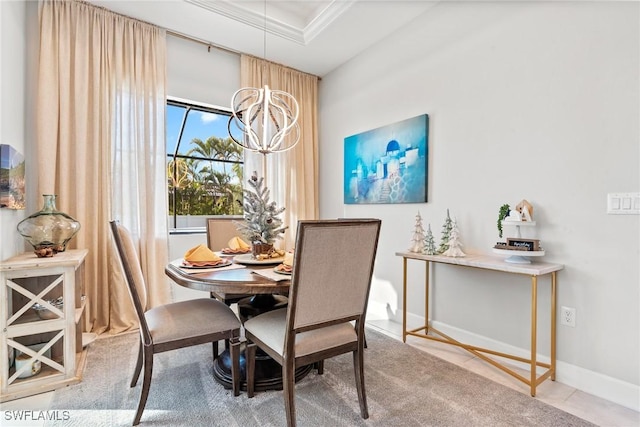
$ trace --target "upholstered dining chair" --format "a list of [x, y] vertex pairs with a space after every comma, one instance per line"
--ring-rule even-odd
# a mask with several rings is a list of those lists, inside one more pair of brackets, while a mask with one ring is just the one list
[[282, 366], [284, 403], [288, 426], [295, 426], [296, 422], [294, 399], [294, 376], [296, 367], [320, 363], [326, 359], [348, 352], [353, 353], [354, 370], [361, 417], [368, 418], [368, 410], [365, 391], [363, 358], [365, 318], [381, 224], [379, 219], [349, 219], [342, 220], [300, 221], [297, 227], [296, 248], [287, 308], [267, 312], [245, 321], [244, 328], [247, 341], [247, 390], [249, 398], [254, 396], [255, 354], [257, 345]]
[[[239, 235], [237, 228], [233, 221], [242, 221], [243, 216], [221, 216], [217, 217], [209, 217], [206, 219], [207, 241], [208, 248], [213, 251], [219, 251], [227, 246], [230, 239]], [[230, 294], [218, 292], [211, 292], [211, 297], [218, 299], [228, 305], [236, 303], [243, 298], [250, 296], [246, 294]]]
[[137, 361], [130, 387], [136, 387], [143, 365], [144, 369], [142, 388], [137, 410], [133, 422], [134, 426], [139, 424], [148, 396], [152, 376], [153, 358], [156, 353], [207, 343], [214, 343], [214, 360], [217, 353], [215, 349], [219, 340], [229, 340], [232, 365], [232, 387], [234, 395], [238, 397], [240, 389], [239, 375], [239, 340], [241, 324], [234, 312], [222, 302], [209, 298], [196, 299], [167, 304], [146, 310], [147, 298], [146, 288], [135, 244], [128, 229], [111, 220], [110, 224], [114, 240], [124, 273], [131, 299], [140, 324], [140, 343]]

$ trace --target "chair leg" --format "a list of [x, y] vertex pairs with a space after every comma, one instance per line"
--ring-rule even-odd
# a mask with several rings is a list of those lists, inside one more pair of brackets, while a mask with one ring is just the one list
[[153, 367], [153, 347], [144, 347], [144, 370], [142, 388], [139, 402], [136, 414], [134, 419], [133, 426], [135, 426], [139, 424], [148, 397]]
[[283, 395], [287, 420], [287, 427], [296, 427], [295, 403], [294, 401], [295, 397], [294, 395], [295, 379], [295, 370], [294, 361], [289, 358], [285, 358], [282, 368], [283, 378]]
[[321, 361], [316, 362], [315, 366], [317, 370], [317, 374], [319, 375], [323, 375], [324, 371], [324, 360], [319, 360]]
[[214, 363], [219, 354], [218, 351], [218, 341], [213, 341], [212, 345], [213, 357], [213, 358]]
[[359, 349], [353, 352], [353, 358], [355, 378], [358, 397], [361, 414], [362, 419], [366, 419], [369, 417], [368, 412], [368, 408], [364, 380], [364, 371], [363, 350], [363, 346], [359, 346]]
[[136, 386], [142, 367], [143, 361], [143, 344], [141, 339], [140, 341], [138, 355], [133, 377], [130, 386], [132, 388]]
[[255, 370], [255, 366], [256, 344], [252, 343], [247, 343], [245, 354], [246, 377], [247, 389], [247, 394], [248, 398], [254, 397]]
[[234, 396], [239, 396], [240, 392], [240, 364], [239, 360], [240, 356], [240, 342], [238, 337], [235, 337], [230, 340], [231, 372], [232, 378], [232, 387]]

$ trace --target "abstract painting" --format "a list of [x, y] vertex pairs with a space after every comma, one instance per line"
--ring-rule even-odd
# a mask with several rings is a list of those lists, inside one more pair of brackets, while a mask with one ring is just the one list
[[24, 156], [9, 145], [0, 144], [0, 208], [17, 209], [25, 209], [25, 163]]
[[344, 204], [377, 204], [422, 203], [427, 201], [428, 132], [429, 128], [428, 114], [425, 114], [344, 138]]

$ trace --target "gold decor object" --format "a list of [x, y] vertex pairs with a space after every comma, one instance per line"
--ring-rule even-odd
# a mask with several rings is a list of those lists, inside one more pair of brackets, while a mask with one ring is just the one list
[[76, 235], [80, 228], [80, 223], [67, 214], [57, 210], [56, 203], [57, 195], [43, 195], [44, 200], [42, 209], [21, 221], [17, 226], [18, 232], [33, 246], [35, 254], [39, 257], [51, 257], [60, 252], [64, 252], [69, 241]]

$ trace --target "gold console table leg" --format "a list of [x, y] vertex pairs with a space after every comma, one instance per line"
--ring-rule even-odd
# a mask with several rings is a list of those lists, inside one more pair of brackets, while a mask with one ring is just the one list
[[556, 376], [556, 309], [556, 301], [557, 297], [556, 290], [556, 272], [551, 272], [551, 330], [550, 334], [551, 338], [550, 353], [550, 368], [551, 372], [550, 379], [555, 382]]
[[531, 345], [530, 368], [530, 384], [531, 396], [535, 396], [536, 390], [537, 368], [536, 370], [537, 338], [537, 276], [531, 276]]
[[407, 258], [403, 257], [403, 315], [402, 313], [403, 319], [403, 326], [402, 337], [403, 343], [406, 343], [407, 327], [406, 319], [407, 317]]

